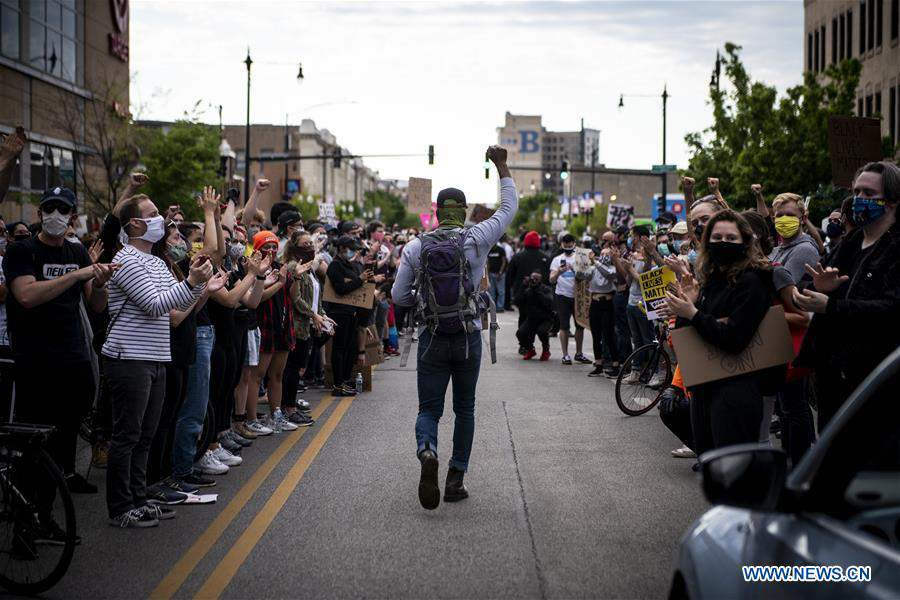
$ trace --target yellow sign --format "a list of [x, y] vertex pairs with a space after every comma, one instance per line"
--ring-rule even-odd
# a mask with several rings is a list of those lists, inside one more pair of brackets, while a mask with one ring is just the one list
[[667, 267], [659, 267], [639, 275], [639, 282], [646, 310], [647, 316], [650, 320], [661, 318], [655, 310], [664, 305], [668, 286], [676, 282], [676, 276], [674, 272]]

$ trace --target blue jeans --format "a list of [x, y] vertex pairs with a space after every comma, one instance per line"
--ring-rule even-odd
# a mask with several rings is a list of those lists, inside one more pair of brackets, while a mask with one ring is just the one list
[[197, 443], [201, 434], [210, 394], [210, 360], [215, 338], [213, 326], [198, 326], [196, 336], [196, 359], [194, 364], [188, 367], [185, 399], [178, 414], [175, 427], [172, 454], [172, 472], [174, 477], [179, 478], [184, 477], [191, 473], [197, 448]]
[[480, 369], [482, 348], [480, 331], [469, 333], [462, 332], [455, 334], [433, 334], [426, 330], [419, 337], [417, 355], [417, 374], [419, 410], [415, 428], [418, 451], [422, 452], [427, 441], [433, 451], [437, 453], [438, 424], [443, 412], [447, 388], [452, 376], [453, 386], [453, 407], [455, 418], [452, 455], [449, 466], [457, 470], [466, 472], [471, 451], [474, 433], [475, 392]]
[[489, 273], [490, 292], [495, 302], [497, 309], [505, 309], [506, 276], [505, 272], [500, 274]]

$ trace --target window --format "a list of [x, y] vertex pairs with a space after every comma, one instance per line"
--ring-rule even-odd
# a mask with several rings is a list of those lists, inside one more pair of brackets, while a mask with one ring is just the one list
[[860, 5], [859, 42], [859, 54], [861, 55], [865, 54], [866, 46], [866, 4], [865, 0], [861, 0]]
[[0, 0], [0, 40], [0, 54], [9, 58], [15, 59], [19, 59], [20, 55], [20, 29], [21, 25], [20, 21], [21, 17], [17, 0]]
[[891, 40], [896, 40], [900, 34], [900, 0], [891, 0], [891, 21], [890, 25], [891, 31]]
[[867, 50], [874, 50], [875, 35], [876, 15], [874, 14], [875, 4], [875, 0], [868, 0], [867, 7], [868, 7], [867, 22], [868, 27]]
[[836, 18], [832, 20], [831, 35], [831, 63], [836, 63], [838, 60], [838, 41], [837, 20]]
[[879, 90], [875, 95], [875, 103], [874, 114], [880, 117], [884, 115], [882, 115], [882, 92]]
[[819, 33], [818, 28], [815, 32], [814, 41], [814, 72], [818, 73], [820, 69], [819, 64]]
[[874, 99], [873, 95], [868, 95], [865, 100], [865, 117], [871, 117], [873, 112], [873, 99]]
[[863, 99], [859, 97], [858, 101], [857, 110], [857, 117], [862, 116], [864, 115], [863, 108]]
[[875, 38], [877, 47], [881, 46], [883, 42], [883, 15], [884, 11], [883, 0], [876, 0], [875, 5], [876, 14], [875, 23], [876, 34]]
[[889, 135], [892, 147], [896, 145], [898, 133], [897, 130], [897, 87], [891, 87], [889, 94]]
[[820, 42], [821, 70], [824, 71], [826, 66], [826, 28], [823, 24], [820, 29]]
[[77, 76], [77, 53], [76, 49], [77, 33], [77, 17], [73, 2], [65, 0], [61, 3], [57, 0], [28, 0], [28, 64], [37, 69], [74, 83]]
[[844, 60], [845, 56], [846, 42], [845, 27], [846, 29], [846, 19], [844, 14], [841, 14], [839, 18], [839, 43], [838, 41], [839, 49], [839, 60]]
[[851, 58], [853, 54], [853, 25], [852, 10], [848, 10], [846, 14], [847, 19], [846, 26], [846, 58]]
[[43, 190], [57, 186], [64, 186], [75, 191], [75, 158], [71, 151], [42, 144], [30, 143], [31, 169], [31, 190]]

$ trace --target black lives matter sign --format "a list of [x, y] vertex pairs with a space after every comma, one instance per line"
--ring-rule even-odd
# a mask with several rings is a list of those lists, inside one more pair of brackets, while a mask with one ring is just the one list
[[847, 189], [852, 189], [852, 179], [857, 170], [868, 162], [882, 160], [881, 123], [879, 119], [856, 117], [843, 117], [833, 116], [829, 117], [828, 128], [829, 151], [832, 165], [832, 180], [835, 186]]

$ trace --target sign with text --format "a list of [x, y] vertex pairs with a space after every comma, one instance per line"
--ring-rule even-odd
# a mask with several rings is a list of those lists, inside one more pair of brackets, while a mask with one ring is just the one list
[[326, 302], [348, 305], [365, 309], [372, 309], [374, 302], [375, 283], [365, 284], [352, 292], [344, 295], [338, 295], [331, 283], [330, 279], [326, 278], [323, 299]]
[[591, 295], [589, 290], [590, 284], [590, 280], [576, 280], [574, 289], [575, 295], [575, 320], [577, 324], [587, 330], [590, 330], [590, 326], [589, 317], [591, 301]]
[[686, 386], [693, 386], [785, 364], [793, 360], [795, 354], [792, 340], [782, 306], [773, 306], [769, 310], [749, 344], [740, 354], [728, 353], [706, 342], [693, 327], [681, 327], [671, 331], [671, 338], [682, 375]]
[[674, 272], [667, 267], [659, 267], [639, 275], [639, 283], [643, 299], [646, 309], [647, 318], [651, 320], [662, 318], [656, 311], [659, 308], [665, 305], [666, 292], [669, 285], [676, 282], [676, 277]]
[[412, 213], [419, 214], [425, 212], [430, 212], [432, 208], [432, 183], [431, 179], [410, 177], [408, 181], [407, 198], [408, 196], [408, 211]]
[[472, 224], [477, 224], [482, 222], [493, 216], [495, 209], [489, 208], [482, 204], [474, 204], [471, 208], [470, 214], [468, 219]]
[[852, 179], [857, 170], [868, 162], [878, 161], [883, 158], [880, 120], [872, 118], [831, 116], [828, 122], [828, 140], [832, 169], [832, 181], [835, 186], [847, 189], [852, 189]]
[[319, 219], [334, 220], [336, 219], [335, 205], [333, 203], [325, 202], [318, 202], [319, 214]]
[[634, 219], [634, 209], [633, 205], [612, 203], [608, 205], [607, 220], [607, 227], [614, 230], [623, 226], [628, 228], [632, 227]]

